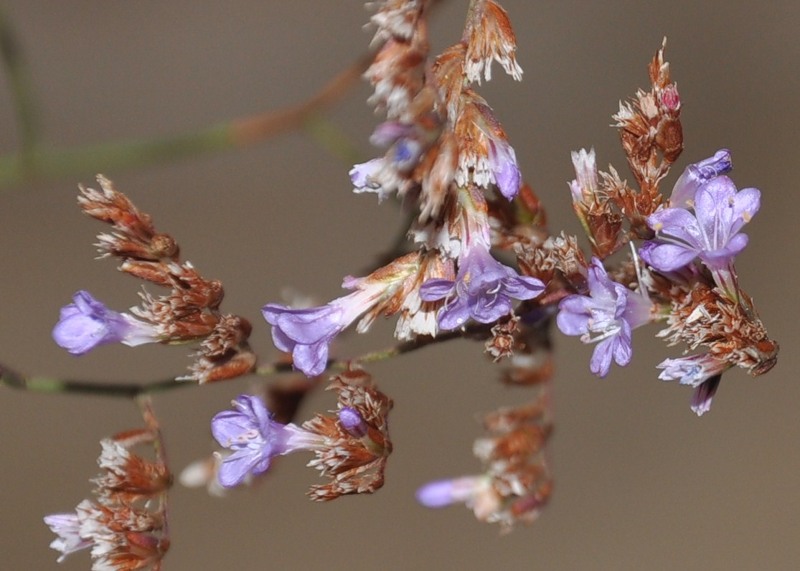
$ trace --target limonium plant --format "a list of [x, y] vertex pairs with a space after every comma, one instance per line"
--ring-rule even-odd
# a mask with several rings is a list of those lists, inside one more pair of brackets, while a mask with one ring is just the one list
[[[625, 180], [616, 169], [598, 170], [596, 150], [579, 149], [570, 154], [575, 177], [550, 193], [551, 200], [570, 200], [585, 236], [550, 231], [540, 196], [528, 185], [513, 145], [480, 88], [499, 69], [519, 81], [524, 73], [516, 58], [516, 40], [508, 14], [496, 0], [470, 0], [461, 40], [437, 54], [431, 53], [427, 22], [430, 0], [384, 0], [370, 3], [374, 52], [363, 78], [374, 88], [368, 104], [382, 116], [371, 137], [376, 156], [349, 169], [350, 192], [376, 195], [376, 202], [400, 204], [409, 221], [406, 242], [363, 276], [343, 276], [343, 295], [317, 307], [266, 300], [247, 318], [223, 312], [223, 286], [183, 259], [175, 237], [157, 230], [153, 220], [101, 174], [94, 188], [80, 186], [78, 205], [85, 214], [107, 226], [96, 242], [101, 257], [117, 259], [119, 270], [146, 284], [136, 304], [126, 311], [112, 310], [86, 290], [64, 293], [64, 305], [52, 331], [53, 341], [73, 355], [85, 355], [115, 342], [130, 346], [152, 343], [195, 347], [186, 372], [151, 385], [81, 388], [136, 398], [143, 412], [144, 426], [103, 439], [93, 498], [80, 500], [74, 510], [45, 516], [60, 561], [77, 551], [89, 551], [93, 570], [161, 569], [169, 546], [168, 492], [173, 480], [221, 495], [249, 485], [273, 471], [276, 457], [292, 453], [306, 454], [322, 480], [307, 493], [315, 502], [374, 492], [384, 485], [384, 471], [393, 447], [387, 422], [393, 403], [366, 369], [371, 362], [457, 338], [482, 342], [476, 346], [498, 365], [500, 381], [529, 389], [529, 399], [483, 414], [484, 431], [472, 448], [478, 461], [473, 474], [443, 474], [435, 482], [420, 482], [415, 500], [431, 509], [463, 503], [482, 521], [508, 528], [537, 519], [553, 493], [553, 474], [546, 452], [553, 425], [550, 395], [554, 373], [550, 337], [559, 333], [593, 346], [586, 372], [601, 378], [630, 363], [645, 336], [638, 328], [658, 323], [656, 337], [667, 343], [663, 361], [653, 363], [653, 377], [691, 387], [690, 408], [698, 416], [709, 412], [725, 371], [738, 367], [757, 377], [776, 364], [779, 345], [769, 337], [752, 301], [738, 281], [735, 261], [748, 247], [747, 227], [761, 208], [761, 191], [737, 186], [732, 177], [733, 158], [722, 142], [714, 155], [691, 157], [683, 172], [670, 172], [683, 149], [682, 101], [661, 44], [648, 64], [649, 85], [621, 104], [613, 117], [632, 178]], [[202, 386], [245, 376], [261, 380], [208, 420], [216, 447], [208, 456], [186, 467], [169, 466], [151, 396], [190, 383]], [[335, 342], [347, 329], [366, 334], [377, 317], [394, 318], [396, 346], [341, 360]], [[307, 415], [299, 398], [322, 386], [336, 395], [335, 410]], [[269, 328], [275, 348], [250, 346], [251, 328]], [[3, 370], [5, 383], [24, 386], [24, 376]]]

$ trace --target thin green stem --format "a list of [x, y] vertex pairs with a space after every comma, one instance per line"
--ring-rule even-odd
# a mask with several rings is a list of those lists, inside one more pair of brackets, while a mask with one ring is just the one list
[[80, 178], [102, 172], [118, 171], [185, 159], [208, 153], [250, 146], [278, 134], [302, 128], [324, 148], [336, 156], [351, 162], [360, 155], [355, 148], [331, 122], [321, 118], [321, 113], [339, 100], [357, 82], [373, 58], [370, 52], [333, 78], [314, 96], [299, 104], [273, 112], [268, 112], [217, 124], [186, 133], [158, 138], [96, 144], [77, 148], [48, 150], [32, 147], [22, 161], [19, 154], [0, 156], [0, 188], [35, 181], [64, 178]]
[[0, 365], [0, 384], [16, 389], [30, 392], [60, 394], [78, 394], [127, 398], [133, 399], [143, 395], [156, 393], [183, 387], [193, 386], [193, 383], [168, 379], [145, 383], [113, 383], [79, 380], [61, 379], [37, 376], [27, 377], [4, 366]]
[[94, 175], [98, 172], [114, 172], [158, 163], [174, 161], [208, 152], [234, 148], [230, 125], [220, 125], [185, 134], [158, 139], [129, 141], [91, 145], [78, 148], [48, 151], [38, 150], [24, 161], [13, 155], [0, 156], [0, 187], [8, 187], [27, 182], [65, 178], [81, 178]]
[[[31, 392], [59, 394], [78, 394], [135, 399], [180, 388], [198, 386], [190, 381], [180, 381], [173, 378], [143, 383], [114, 383], [61, 379], [34, 376], [27, 377], [5, 366], [0, 363], [0, 384], [19, 390]], [[350, 359], [331, 360], [328, 364], [327, 371], [343, 371], [353, 363], [372, 363], [390, 359], [432, 345], [467, 336], [484, 333], [489, 330], [484, 326], [479, 324], [462, 331], [447, 332], [436, 337], [423, 337], [376, 351], [369, 352]], [[294, 371], [290, 362], [278, 361], [258, 368], [255, 373], [260, 376], [270, 376]]]
[[28, 70], [21, 45], [18, 41], [12, 24], [4, 10], [0, 6], [0, 57], [3, 62], [8, 79], [19, 130], [20, 142], [20, 153], [13, 158], [22, 166], [32, 159], [38, 144], [40, 132], [39, 128], [38, 111], [35, 100]]

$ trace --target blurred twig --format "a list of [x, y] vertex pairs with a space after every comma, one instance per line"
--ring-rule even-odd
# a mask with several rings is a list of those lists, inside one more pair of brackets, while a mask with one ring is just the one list
[[[47, 150], [36, 147], [32, 115], [30, 121], [31, 134], [24, 139], [29, 148], [21, 154], [0, 156], [0, 187], [41, 180], [82, 176], [100, 171], [116, 171], [172, 161], [199, 155], [203, 153], [247, 147], [275, 135], [303, 127], [319, 143], [333, 154], [353, 163], [359, 154], [354, 147], [323, 118], [321, 113], [342, 98], [359, 79], [373, 58], [371, 51], [336, 76], [311, 98], [294, 106], [230, 121], [186, 133], [160, 138], [104, 143], [76, 148]], [[23, 81], [17, 89], [11, 67], [7, 62], [20, 116], [24, 126], [33, 110]], [[6, 50], [6, 35], [3, 35], [3, 57], [8, 62], [14, 60], [14, 49]]]
[[28, 71], [23, 52], [12, 25], [4, 10], [0, 6], [0, 55], [9, 81], [11, 94], [19, 128], [20, 146], [19, 153], [12, 159], [20, 164], [21, 168], [33, 161], [40, 134], [39, 127], [38, 114]]

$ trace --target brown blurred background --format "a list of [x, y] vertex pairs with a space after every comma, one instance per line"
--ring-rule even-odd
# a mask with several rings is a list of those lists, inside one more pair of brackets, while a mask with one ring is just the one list
[[[456, 341], [369, 368], [396, 402], [391, 425], [395, 446], [386, 486], [376, 495], [313, 505], [302, 494], [316, 478], [300, 455], [286, 458], [260, 487], [218, 500], [177, 486], [172, 493], [172, 546], [164, 569], [573, 569], [797, 569], [800, 556], [800, 430], [797, 375], [798, 209], [797, 186], [800, 83], [800, 3], [794, 1], [544, 2], [504, 0], [517, 33], [524, 80], [518, 85], [495, 69], [495, 80], [480, 89], [503, 121], [526, 176], [545, 200], [553, 227], [579, 232], [568, 205], [569, 150], [594, 145], [600, 166], [625, 164], [610, 119], [620, 100], [646, 84], [646, 65], [666, 34], [667, 54], [682, 96], [686, 148], [676, 171], [726, 146], [733, 151], [736, 184], [762, 189], [762, 210], [747, 229], [752, 241], [737, 263], [741, 280], [783, 351], [776, 369], [756, 380], [736, 370], [726, 376], [711, 413], [699, 419], [689, 409], [690, 389], [657, 381], [654, 364], [679, 352], [650, 337], [657, 329], [636, 331], [634, 362], [600, 382], [588, 373], [589, 347], [558, 335], [557, 427], [553, 445], [556, 494], [537, 524], [501, 537], [493, 526], [478, 524], [463, 507], [427, 512], [412, 500], [415, 488], [430, 479], [473, 472], [478, 467], [469, 450], [480, 429], [474, 414], [525, 399], [524, 392], [501, 387], [477, 345]], [[216, 122], [284, 106], [308, 97], [361, 54], [372, 35], [361, 29], [368, 16], [360, 1], [121, 2], [16, 0], [2, 3], [25, 48], [49, 144], [65, 146], [178, 133]], [[258, 309], [289, 285], [323, 302], [340, 294], [341, 276], [361, 270], [400, 227], [400, 213], [390, 204], [350, 193], [347, 165], [300, 132], [249, 148], [130, 172], [103, 171], [143, 209], [153, 214], [158, 228], [176, 235], [186, 259], [227, 286], [225, 310], [247, 316], [254, 324], [253, 345], [266, 360], [275, 354]], [[93, 172], [76, 178], [3, 189], [0, 194], [0, 267], [5, 278], [0, 303], [0, 360], [28, 373], [100, 380], [149, 380], [183, 373], [189, 349], [106, 347], [80, 359], [64, 353], [49, 338], [60, 307], [84, 287], [119, 310], [137, 303], [138, 282], [116, 272], [112, 261], [94, 261], [93, 236], [102, 228], [79, 214], [75, 204], [77, 182], [92, 183]], [[0, 569], [89, 569], [87, 554], [75, 554], [58, 568], [43, 514], [71, 510], [89, 491], [101, 437], [140, 424], [138, 412], [128, 401], [28, 394], [0, 388]], [[250, 385], [244, 380], [161, 395], [156, 402], [175, 470], [210, 452], [209, 418]], [[368, 136], [378, 120], [364, 103], [370, 89], [361, 83], [329, 117], [369, 158]], [[467, 1], [448, 0], [436, 11], [431, 28], [436, 50], [459, 38]], [[13, 153], [18, 143], [7, 79], [0, 77], [0, 152]], [[340, 352], [350, 355], [391, 343], [391, 324], [380, 324], [370, 336], [349, 339]], [[326, 394], [309, 400], [302, 417], [333, 406]]]

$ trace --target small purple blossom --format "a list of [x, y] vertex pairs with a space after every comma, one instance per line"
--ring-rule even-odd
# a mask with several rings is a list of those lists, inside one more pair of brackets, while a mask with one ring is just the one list
[[[273, 342], [279, 350], [292, 353], [294, 366], [308, 377], [319, 375], [324, 371], [327, 365], [329, 346], [335, 337], [358, 317], [369, 309], [382, 292], [382, 287], [367, 287], [318, 307], [299, 309], [290, 308], [279, 304], [267, 304], [261, 310], [266, 321], [273, 326], [272, 332]], [[349, 288], [358, 287], [365, 281], [348, 277], [342, 285]]]
[[421, 486], [416, 493], [416, 499], [422, 505], [429, 508], [441, 508], [456, 503], [470, 503], [483, 491], [490, 488], [490, 482], [488, 478], [476, 476], [466, 476], [460, 478], [436, 480]]
[[43, 518], [46, 525], [56, 534], [57, 538], [51, 542], [50, 547], [55, 550], [62, 552], [57, 561], [60, 563], [70, 554], [93, 546], [93, 541], [82, 538], [80, 534], [81, 523], [77, 513], [73, 512], [71, 513], [65, 513], [48, 515]]
[[721, 375], [715, 375], [699, 385], [693, 394], [690, 406], [693, 412], [700, 416], [709, 411], [714, 397], [721, 381]]
[[475, 129], [473, 143], [459, 144], [458, 167], [453, 175], [459, 187], [467, 185], [470, 181], [479, 187], [488, 188], [491, 183], [495, 184], [499, 192], [508, 200], [514, 199], [518, 193], [522, 183], [522, 179], [515, 152], [492, 110], [483, 99], [473, 94], [470, 100], [471, 115], [469, 120], [473, 122]]
[[356, 192], [373, 191], [378, 190], [381, 185], [375, 180], [377, 175], [384, 164], [385, 160], [382, 158], [376, 158], [363, 163], [360, 163], [353, 166], [349, 173], [352, 183], [356, 189]]
[[730, 368], [729, 364], [716, 358], [707, 353], [674, 359], [666, 359], [656, 367], [662, 370], [658, 378], [667, 381], [677, 380], [681, 384], [691, 386], [695, 388], [691, 403], [691, 409], [699, 416], [710, 410], [711, 403], [720, 383], [722, 372]]
[[219, 483], [226, 488], [237, 486], [249, 476], [263, 473], [269, 468], [272, 457], [285, 454], [301, 449], [310, 449], [319, 444], [321, 437], [290, 423], [285, 425], [274, 421], [260, 397], [240, 394], [232, 403], [236, 410], [219, 412], [212, 420], [211, 427], [213, 436], [222, 447], [230, 449], [232, 453], [222, 459], [218, 472]]
[[687, 166], [674, 185], [669, 203], [670, 207], [684, 208], [688, 209], [693, 207], [696, 193], [700, 186], [718, 176], [726, 174], [732, 170], [732, 160], [730, 152], [726, 149], [721, 149], [711, 157]]
[[589, 295], [573, 294], [560, 301], [557, 323], [560, 330], [567, 335], [579, 335], [584, 343], [597, 342], [590, 363], [591, 373], [604, 378], [609, 372], [612, 360], [622, 367], [629, 363], [632, 355], [631, 336], [632, 330], [648, 322], [652, 305], [647, 298], [632, 292], [609, 278], [601, 260], [593, 258], [588, 273]]
[[378, 147], [389, 147], [384, 157], [374, 159], [353, 166], [349, 173], [355, 192], [377, 192], [380, 201], [393, 192], [401, 189], [406, 174], [410, 172], [418, 163], [421, 156], [425, 149], [416, 126], [395, 121], [387, 121], [378, 126], [369, 140]]
[[501, 194], [508, 200], [513, 200], [518, 193], [521, 186], [521, 173], [518, 166], [514, 149], [506, 140], [498, 138], [489, 138], [489, 163], [494, 179], [496, 185]]
[[492, 323], [512, 312], [512, 299], [525, 300], [535, 298], [543, 292], [544, 284], [536, 278], [518, 275], [513, 269], [500, 263], [492, 257], [488, 250], [482, 247], [473, 247], [462, 257], [455, 281], [443, 279], [433, 279], [426, 282], [420, 287], [420, 297], [425, 301], [445, 300], [445, 304], [438, 314], [438, 326], [444, 330], [452, 330], [464, 325], [470, 318], [481, 323]]
[[339, 421], [341, 425], [348, 433], [357, 438], [361, 438], [367, 434], [368, 430], [368, 426], [359, 412], [354, 407], [345, 406], [340, 409], [338, 413]]
[[329, 346], [333, 339], [344, 327], [342, 320], [343, 309], [337, 305], [330, 303], [323, 306], [313, 308], [295, 309], [275, 304], [267, 304], [261, 310], [267, 322], [273, 325], [272, 334], [274, 344], [279, 350], [292, 353], [294, 366], [309, 377], [321, 374], [327, 365]]
[[53, 338], [57, 344], [74, 355], [83, 355], [99, 345], [119, 342], [131, 346], [158, 341], [157, 328], [153, 325], [139, 320], [129, 315], [111, 310], [86, 291], [79, 291], [73, 297], [73, 303], [63, 307], [60, 312], [60, 318], [52, 332]]
[[666, 208], [648, 216], [647, 223], [656, 233], [656, 239], [645, 243], [640, 250], [641, 257], [656, 270], [667, 272], [682, 268], [698, 257], [712, 271], [727, 268], [748, 243], [748, 236], [739, 230], [758, 212], [760, 205], [760, 192], [753, 187], [738, 191], [729, 177], [720, 175], [700, 184], [694, 196], [694, 213], [682, 207]]

